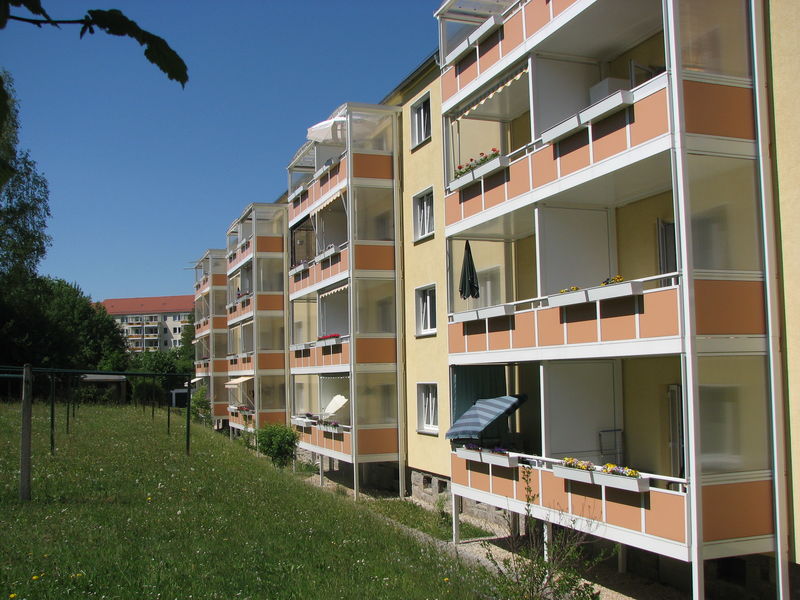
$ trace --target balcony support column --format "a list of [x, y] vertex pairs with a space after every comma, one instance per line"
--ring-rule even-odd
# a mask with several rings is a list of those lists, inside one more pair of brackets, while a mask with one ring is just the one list
[[684, 345], [682, 358], [684, 419], [685, 423], [686, 473], [689, 484], [687, 495], [687, 538], [691, 567], [692, 597], [698, 599], [705, 598], [702, 513], [702, 469], [700, 459], [700, 418], [698, 369], [694, 299], [692, 226], [686, 151], [684, 138], [686, 129], [683, 102], [683, 90], [680, 21], [680, 0], [663, 0], [664, 29], [666, 52], [667, 71], [669, 75], [669, 105], [672, 136], [672, 164], [673, 198], [678, 246], [679, 268], [682, 275], [680, 290], [680, 315]]
[[462, 497], [452, 493], [451, 498], [452, 532], [452, 541], [454, 545], [458, 544], [460, 541], [460, 523], [459, 516], [462, 509], [463, 501]]

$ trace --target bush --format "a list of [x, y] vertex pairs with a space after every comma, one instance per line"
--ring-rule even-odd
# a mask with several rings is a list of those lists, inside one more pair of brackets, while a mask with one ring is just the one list
[[280, 424], [267, 424], [257, 432], [257, 447], [258, 451], [270, 457], [274, 465], [281, 468], [286, 467], [294, 459], [299, 436], [297, 432], [292, 428], [286, 425]]
[[208, 391], [206, 385], [201, 385], [196, 388], [192, 395], [190, 412], [195, 420], [200, 422], [205, 425], [209, 425], [211, 422], [211, 412], [210, 401], [208, 397]]

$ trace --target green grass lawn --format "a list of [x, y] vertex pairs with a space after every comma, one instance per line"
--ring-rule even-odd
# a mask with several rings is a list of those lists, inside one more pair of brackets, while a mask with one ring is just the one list
[[[409, 501], [398, 498], [392, 499], [380, 499], [367, 501], [365, 505], [379, 513], [403, 524], [421, 531], [441, 540], [452, 540], [452, 525], [449, 513], [440, 514], [436, 511], [428, 510]], [[460, 537], [465, 540], [490, 536], [494, 534], [462, 520], [460, 527]]]
[[403, 598], [486, 598], [486, 573], [458, 563], [386, 524], [379, 516], [348, 499], [313, 488], [208, 429], [192, 426], [192, 456], [184, 456], [184, 420], [173, 417], [171, 437], [166, 434], [165, 414], [161, 411], [153, 424], [150, 413], [127, 407], [81, 406], [68, 436], [59, 420], [56, 457], [49, 456], [48, 413], [43, 405], [34, 406], [33, 502], [22, 504], [18, 501], [19, 406], [2, 404], [0, 408], [0, 536], [0, 599], [120, 598], [143, 599]]

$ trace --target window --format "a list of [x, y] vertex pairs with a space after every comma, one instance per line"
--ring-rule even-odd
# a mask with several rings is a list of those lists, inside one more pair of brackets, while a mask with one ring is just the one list
[[438, 405], [437, 384], [431, 383], [417, 383], [417, 389], [418, 411], [418, 431], [431, 432], [438, 432]]
[[163, 330], [164, 335], [169, 334], [169, 329], [168, 327], [164, 327]]
[[430, 97], [427, 95], [412, 106], [411, 109], [412, 146], [416, 146], [431, 138], [431, 120]]
[[413, 198], [414, 230], [414, 239], [419, 240], [434, 233], [434, 220], [433, 193], [431, 189]]
[[431, 334], [436, 332], [436, 310], [435, 287], [434, 285], [416, 289], [416, 329], [417, 335], [422, 335]]

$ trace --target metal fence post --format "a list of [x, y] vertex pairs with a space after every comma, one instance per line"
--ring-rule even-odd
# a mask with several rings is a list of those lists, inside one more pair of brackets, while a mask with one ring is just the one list
[[186, 451], [187, 457], [190, 453], [190, 440], [191, 434], [190, 421], [191, 417], [190, 413], [191, 403], [191, 391], [192, 387], [191, 380], [187, 378], [187, 387], [186, 410]]
[[65, 420], [66, 430], [66, 434], [70, 434], [70, 406], [72, 398], [72, 385], [73, 377], [68, 375], [67, 379], [66, 402], [66, 416]]
[[32, 416], [32, 370], [30, 364], [25, 364], [23, 370], [22, 399], [22, 411], [20, 461], [20, 480], [19, 495], [20, 501], [30, 501], [31, 497], [31, 454]]
[[50, 376], [50, 394], [49, 398], [50, 404], [50, 454], [53, 455], [55, 454], [55, 382], [55, 377], [52, 373]]

